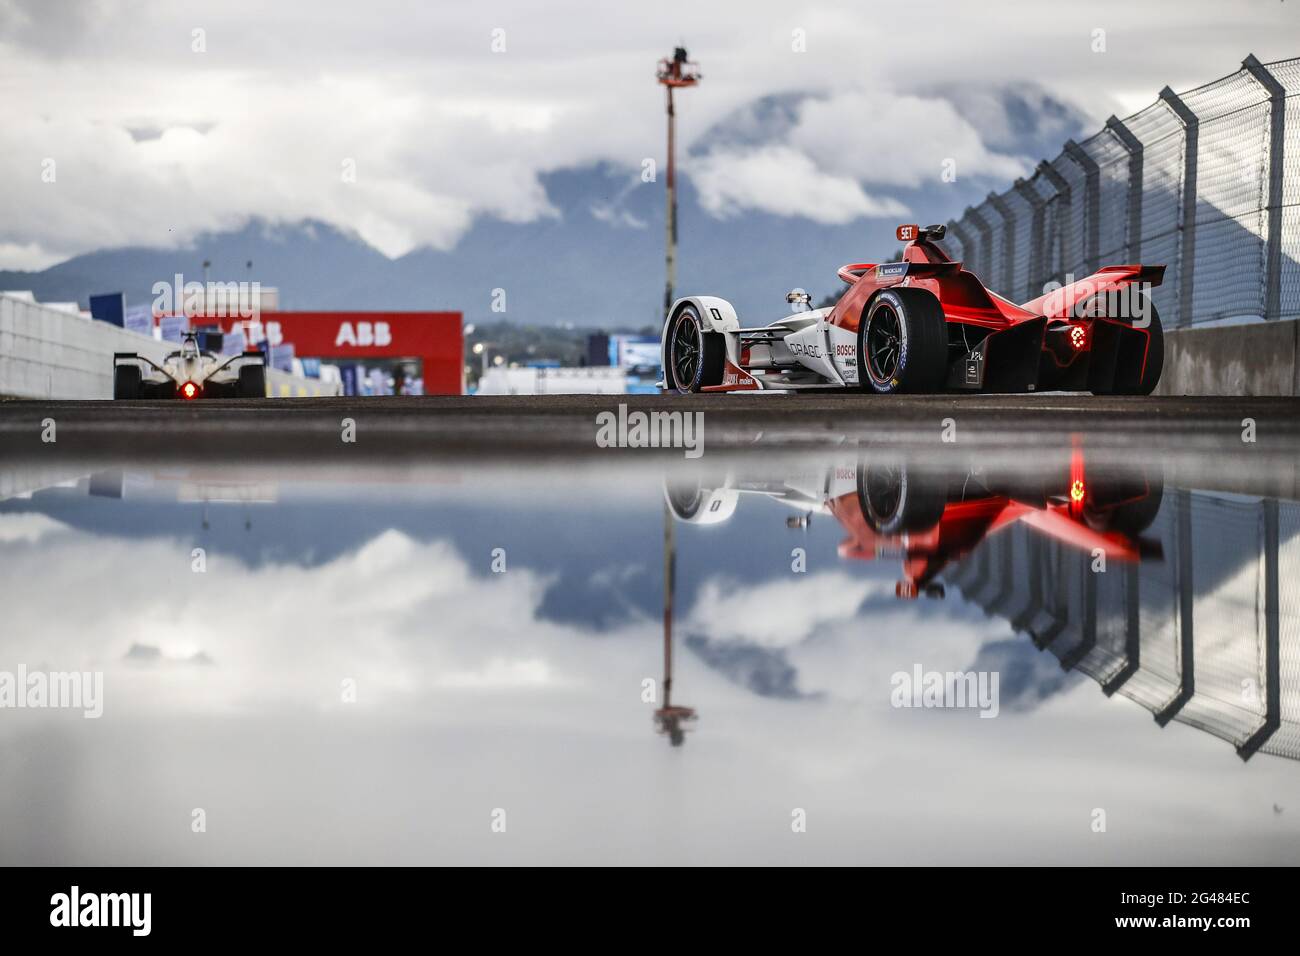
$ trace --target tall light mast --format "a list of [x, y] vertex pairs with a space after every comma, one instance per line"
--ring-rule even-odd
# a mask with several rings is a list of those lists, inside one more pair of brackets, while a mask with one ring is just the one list
[[664, 58], [658, 63], [657, 80], [666, 89], [667, 135], [667, 160], [666, 183], [667, 205], [666, 228], [666, 280], [664, 304], [664, 314], [665, 320], [673, 302], [676, 270], [677, 214], [675, 172], [675, 122], [674, 89], [696, 86], [701, 78], [697, 65], [689, 61], [686, 49], [678, 45], [671, 58]]

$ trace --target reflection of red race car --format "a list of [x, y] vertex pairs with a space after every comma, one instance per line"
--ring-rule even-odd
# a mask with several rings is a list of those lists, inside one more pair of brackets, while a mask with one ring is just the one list
[[803, 513], [790, 519], [791, 526], [802, 526], [817, 512], [832, 514], [849, 534], [838, 548], [842, 557], [867, 560], [894, 556], [902, 561], [903, 577], [895, 588], [899, 598], [943, 597], [943, 586], [935, 580], [949, 563], [968, 554], [987, 536], [1018, 522], [1083, 552], [1104, 554], [1108, 561], [1129, 562], [1160, 555], [1160, 543], [1140, 537], [1159, 511], [1164, 484], [1160, 475], [1133, 468], [1087, 473], [1082, 454], [1076, 450], [1056, 464], [1030, 472], [999, 474], [975, 468], [954, 470], [918, 469], [891, 458], [869, 459], [774, 480], [749, 480], [732, 473], [720, 482], [670, 481], [666, 489], [667, 502], [678, 520], [696, 524], [713, 524], [728, 520], [743, 492], [777, 499]]
[[895, 591], [903, 599], [936, 594], [934, 580], [946, 565], [970, 552], [985, 537], [1017, 521], [1078, 550], [1104, 554], [1108, 560], [1128, 562], [1159, 554], [1159, 544], [1138, 537], [1154, 520], [1162, 499], [1163, 482], [1137, 470], [1086, 476], [1081, 455], [1076, 452], [1062, 474], [1041, 476], [1033, 480], [965, 475], [958, 480], [949, 474], [920, 472], [887, 462], [862, 465], [859, 470], [856, 492], [826, 503], [850, 536], [839, 548], [840, 556], [870, 560], [888, 554], [902, 558], [904, 576]]
[[[830, 389], [858, 388], [881, 393], [963, 390], [997, 392], [1064, 390], [1111, 394], [1151, 394], [1164, 365], [1161, 321], [1144, 290], [1163, 281], [1164, 266], [1115, 265], [1018, 306], [999, 296], [939, 248], [945, 227], [905, 225], [898, 228], [898, 240], [906, 242], [900, 262], [847, 264], [837, 273], [849, 286], [833, 307], [799, 312], [762, 327], [743, 328], [734, 308], [724, 298], [689, 296], [674, 303], [662, 332], [663, 387], [681, 392]], [[797, 308], [808, 309], [809, 295], [796, 288], [786, 299]]]

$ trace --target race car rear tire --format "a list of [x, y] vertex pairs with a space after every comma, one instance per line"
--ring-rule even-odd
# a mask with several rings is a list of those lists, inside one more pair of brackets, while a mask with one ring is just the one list
[[883, 394], [936, 392], [943, 389], [948, 369], [948, 345], [946, 321], [939, 301], [925, 289], [891, 288], [876, 294], [859, 325], [857, 356], [861, 388]]
[[1095, 530], [1105, 532], [1118, 532], [1126, 535], [1135, 536], [1147, 530], [1155, 519], [1160, 509], [1163, 499], [1163, 485], [1152, 488], [1151, 492], [1140, 498], [1105, 511], [1091, 509], [1085, 504], [1084, 517], [1089, 526]]
[[114, 400], [126, 400], [137, 399], [141, 397], [142, 372], [138, 365], [128, 364], [122, 364], [114, 366]]
[[1149, 310], [1150, 322], [1146, 329], [1149, 338], [1146, 362], [1140, 381], [1128, 387], [1119, 387], [1114, 389], [1113, 394], [1130, 395], [1150, 395], [1155, 389], [1162, 374], [1164, 355], [1164, 348], [1162, 324], [1155, 305], [1148, 300], [1145, 307]]
[[1102, 532], [1118, 532], [1126, 535], [1135, 536], [1145, 532], [1155, 520], [1162, 506], [1164, 485], [1163, 474], [1159, 469], [1145, 469], [1134, 474], [1111, 477], [1104, 474], [1088, 481], [1082, 508], [1083, 518], [1091, 529]]
[[720, 333], [705, 331], [701, 321], [693, 306], [684, 306], [673, 318], [669, 331], [666, 382], [680, 394], [698, 392], [702, 387], [722, 384], [725, 357], [725, 341]]
[[264, 366], [260, 364], [245, 364], [239, 368], [236, 395], [241, 398], [266, 398], [266, 371]]

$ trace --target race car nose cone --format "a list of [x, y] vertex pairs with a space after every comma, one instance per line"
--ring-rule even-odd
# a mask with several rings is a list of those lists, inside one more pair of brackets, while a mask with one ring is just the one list
[[181, 394], [187, 401], [195, 398], [199, 391], [198, 387], [193, 381], [186, 381], [181, 387]]

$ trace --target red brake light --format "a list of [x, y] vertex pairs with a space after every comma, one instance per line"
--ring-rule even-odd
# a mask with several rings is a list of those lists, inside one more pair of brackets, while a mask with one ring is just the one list
[[1085, 326], [1081, 325], [1071, 325], [1069, 332], [1069, 340], [1071, 345], [1076, 351], [1083, 350], [1087, 345], [1087, 330]]
[[1085, 485], [1082, 479], [1075, 479], [1072, 483], [1070, 491], [1070, 495], [1073, 502], [1083, 502], [1085, 495]]
[[181, 386], [181, 393], [184, 398], [188, 400], [194, 399], [197, 395], [199, 390], [197, 385], [194, 382], [188, 381]]

